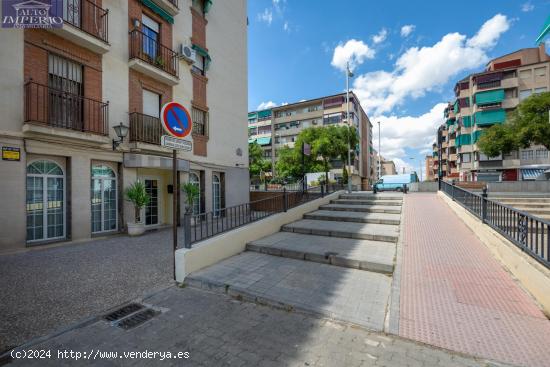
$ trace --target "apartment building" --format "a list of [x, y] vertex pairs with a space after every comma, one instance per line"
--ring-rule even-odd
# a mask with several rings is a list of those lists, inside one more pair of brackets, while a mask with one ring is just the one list
[[443, 177], [465, 181], [500, 181], [533, 180], [542, 177], [544, 172], [550, 168], [550, 156], [548, 150], [541, 146], [533, 146], [515, 151], [503, 156], [489, 157], [480, 152], [476, 143], [485, 130], [492, 125], [504, 123], [508, 114], [524, 99], [535, 93], [548, 92], [550, 87], [550, 56], [546, 53], [544, 42], [537, 48], [526, 48], [491, 60], [483, 72], [472, 74], [456, 83], [454, 90], [456, 98], [445, 111], [445, 123], [439, 128], [433, 154], [435, 171], [441, 165]]
[[425, 181], [433, 181], [437, 178], [436, 171], [434, 168], [435, 157], [431, 155], [426, 155], [425, 158]]
[[59, 29], [1, 29], [0, 40], [4, 51], [0, 53], [1, 83], [0, 109], [2, 113], [0, 140], [3, 152], [1, 185], [2, 211], [0, 218], [0, 251], [59, 241], [79, 240], [125, 231], [126, 223], [134, 221], [134, 210], [130, 203], [124, 200], [124, 189], [137, 180], [144, 182], [151, 199], [141, 216], [147, 228], [154, 229], [172, 223], [172, 198], [175, 193], [179, 198], [178, 214], [183, 214], [183, 195], [172, 185], [171, 150], [160, 145], [163, 130], [160, 123], [160, 109], [167, 101], [176, 101], [189, 108], [193, 122], [193, 151], [177, 153], [178, 182], [194, 181], [202, 193], [194, 207], [194, 211], [209, 212], [248, 201], [248, 165], [246, 133], [238, 128], [245, 116], [247, 107], [247, 0], [214, 3], [210, 0], [81, 0], [63, 2], [63, 26]]
[[[256, 111], [248, 113], [248, 125], [249, 143], [256, 142], [262, 147], [265, 157], [271, 159], [274, 165], [277, 159], [277, 150], [284, 146], [293, 147], [299, 133], [305, 128], [335, 125], [345, 125], [347, 109], [346, 102], [346, 93], [339, 94], [303, 101], [260, 111]], [[355, 147], [356, 158], [351, 168], [353, 184], [369, 184], [372, 180], [373, 172], [372, 157], [372, 125], [355, 94], [350, 93], [349, 108], [351, 121], [357, 129], [360, 143]], [[335, 177], [341, 177], [345, 163], [340, 160], [331, 161]]]

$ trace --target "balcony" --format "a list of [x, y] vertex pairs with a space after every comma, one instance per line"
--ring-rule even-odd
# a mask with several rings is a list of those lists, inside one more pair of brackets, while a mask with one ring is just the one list
[[[92, 141], [102, 143], [107, 142], [108, 128], [108, 103], [106, 103], [56, 89], [30, 81], [24, 85], [24, 120], [26, 124], [23, 129], [24, 132], [40, 133]], [[80, 132], [78, 134], [66, 132], [68, 131]]]
[[457, 159], [457, 154], [450, 154], [449, 156], [449, 160], [452, 161], [456, 161]]
[[50, 31], [66, 39], [97, 53], [103, 54], [109, 51], [110, 47], [108, 40], [108, 11], [102, 8], [89, 0], [63, 0], [63, 24], [62, 28], [51, 29]]
[[161, 141], [161, 137], [164, 133], [161, 123], [159, 118], [135, 112], [129, 114], [130, 142], [139, 143], [145, 143], [149, 144], [160, 145]]
[[147, 75], [163, 83], [173, 86], [179, 83], [179, 61], [176, 52], [144, 34], [139, 29], [135, 29], [130, 32], [130, 56], [129, 67], [139, 72]]
[[503, 109], [509, 109], [516, 108], [519, 103], [519, 99], [516, 97], [512, 97], [514, 98], [508, 98], [504, 99], [501, 105]]
[[172, 16], [174, 16], [178, 14], [179, 13], [178, 0], [151, 0], [151, 3], [152, 2], [160, 8]]

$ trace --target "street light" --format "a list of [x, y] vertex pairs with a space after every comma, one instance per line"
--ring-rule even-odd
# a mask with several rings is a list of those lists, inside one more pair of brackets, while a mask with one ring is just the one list
[[348, 128], [348, 167], [349, 171], [348, 178], [348, 193], [352, 193], [351, 180], [351, 142], [350, 144], [351, 136], [350, 122], [349, 109], [349, 78], [353, 78], [353, 74], [349, 68], [349, 60], [346, 64], [346, 113]]
[[125, 126], [121, 121], [120, 124], [115, 126], [113, 126], [115, 133], [119, 139], [120, 140], [112, 140], [112, 147], [114, 151], [123, 141], [123, 140], [127, 135], [129, 130], [128, 126]]

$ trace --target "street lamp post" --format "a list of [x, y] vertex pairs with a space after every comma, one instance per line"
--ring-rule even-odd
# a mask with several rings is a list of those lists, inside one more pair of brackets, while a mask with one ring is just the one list
[[353, 77], [353, 73], [349, 70], [349, 62], [347, 62], [346, 67], [346, 115], [348, 127], [348, 168], [349, 170], [347, 186], [348, 186], [348, 193], [352, 193], [351, 180], [351, 137], [350, 119], [349, 110], [349, 77]]

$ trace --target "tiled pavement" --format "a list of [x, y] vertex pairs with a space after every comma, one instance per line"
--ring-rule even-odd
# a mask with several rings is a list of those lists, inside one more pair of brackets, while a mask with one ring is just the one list
[[550, 322], [533, 301], [491, 255], [475, 235], [440, 198], [433, 194], [406, 194], [402, 273], [401, 281], [399, 335], [433, 345], [482, 357], [525, 366], [550, 366]]
[[[18, 366], [234, 366], [301, 366], [372, 366], [451, 367], [498, 366], [492, 363], [420, 344], [397, 337], [369, 331], [362, 328], [313, 317], [295, 312], [288, 312], [232, 299], [227, 296], [190, 288], [183, 289], [172, 287], [143, 300], [143, 303], [163, 311], [159, 315], [134, 329], [123, 330], [101, 319], [95, 321], [30, 347], [35, 350], [51, 350], [52, 359], [15, 360], [13, 365]], [[189, 359], [132, 358], [124, 358], [123, 352], [139, 352], [146, 352], [189, 352]], [[88, 359], [58, 359], [57, 350], [85, 353]], [[117, 356], [100, 360], [98, 352], [117, 352]]]

